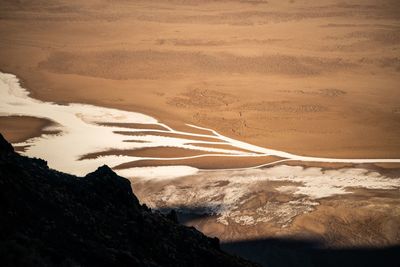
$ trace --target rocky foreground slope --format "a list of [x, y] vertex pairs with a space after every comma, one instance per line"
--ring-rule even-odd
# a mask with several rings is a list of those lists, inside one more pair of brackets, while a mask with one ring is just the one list
[[83, 177], [77, 177], [49, 169], [45, 161], [21, 156], [13, 151], [13, 147], [0, 135], [0, 262], [2, 266], [178, 266], [255, 266], [254, 264], [222, 252], [219, 246], [219, 240], [207, 237], [197, 230], [177, 224], [172, 216], [166, 216], [151, 211], [145, 205], [141, 205], [132, 191], [128, 180], [118, 176], [106, 165]]

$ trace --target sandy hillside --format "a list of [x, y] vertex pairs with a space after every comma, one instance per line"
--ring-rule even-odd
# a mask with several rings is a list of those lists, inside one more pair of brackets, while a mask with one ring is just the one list
[[[190, 123], [215, 129], [231, 137], [263, 146], [305, 155], [345, 157], [399, 158], [400, 151], [400, 2], [395, 0], [335, 1], [194, 1], [111, 1], [101, 0], [79, 1], [14, 1], [0, 0], [0, 70], [18, 75], [35, 98], [63, 103], [70, 102], [82, 102], [142, 112], [178, 128]], [[41, 127], [31, 126], [32, 132], [36, 131]]]

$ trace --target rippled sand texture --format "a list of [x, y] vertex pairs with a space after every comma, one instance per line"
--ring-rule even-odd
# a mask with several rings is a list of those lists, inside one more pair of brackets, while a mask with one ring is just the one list
[[176, 129], [188, 130], [185, 122], [213, 129], [226, 136], [257, 145], [300, 155], [342, 158], [400, 158], [400, 74], [400, 2], [395, 0], [335, 1], [195, 1], [111, 1], [101, 0], [79, 1], [60, 0], [50, 1], [12, 1], [0, 0], [0, 71], [17, 74], [36, 99], [60, 103], [86, 103], [147, 114]]

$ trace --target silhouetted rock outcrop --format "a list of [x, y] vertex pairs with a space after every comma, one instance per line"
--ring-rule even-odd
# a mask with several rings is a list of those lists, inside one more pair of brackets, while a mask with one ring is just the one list
[[0, 156], [5, 155], [7, 155], [14, 152], [14, 150], [11, 144], [7, 142], [1, 133], [0, 134]]
[[14, 152], [12, 147], [0, 134], [0, 266], [164, 266], [254, 266], [253, 264], [234, 256], [229, 255], [221, 251], [217, 239], [209, 238], [193, 228], [185, 227], [174, 222], [177, 216], [172, 213], [167, 217], [159, 213], [153, 213], [145, 205], [141, 205], [132, 191], [128, 180], [117, 175], [107, 166], [102, 166], [95, 171], [81, 178], [49, 169], [45, 161], [21, 156]]

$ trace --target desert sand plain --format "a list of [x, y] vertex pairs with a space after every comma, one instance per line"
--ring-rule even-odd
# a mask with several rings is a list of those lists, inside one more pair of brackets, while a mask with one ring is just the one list
[[2, 71], [16, 74], [36, 98], [60, 103], [81, 102], [142, 112], [179, 128], [185, 122], [214, 129], [226, 135], [259, 145], [304, 155], [350, 157], [396, 158], [400, 156], [400, 149], [399, 58], [399, 1], [165, 1], [4, 1], [0, 5], [0, 67]]
[[[212, 129], [225, 136], [251, 144], [297, 155], [349, 159], [400, 159], [400, 2], [395, 0], [257, 1], [124, 1], [90, 0], [22, 1], [0, 0], [0, 72], [16, 74], [33, 99], [61, 104], [80, 103], [146, 114], [181, 132], [162, 132], [163, 136], [176, 137], [189, 132], [205, 135], [209, 132], [186, 125], [191, 124]], [[169, 160], [140, 160], [113, 166], [116, 170], [134, 167], [169, 165], [185, 165], [205, 170], [174, 179], [131, 178], [134, 190], [142, 201], [155, 209], [177, 208], [182, 221], [226, 242], [272, 238], [301, 238], [321, 241], [325, 247], [380, 247], [400, 245], [400, 172], [398, 163], [363, 164], [291, 161], [260, 169], [211, 172], [206, 169], [246, 168], [282, 159], [268, 155], [264, 157], [206, 157]], [[58, 135], [61, 131], [49, 130], [54, 123], [49, 119], [15, 115], [0, 117], [0, 131], [13, 143], [22, 143], [32, 137]], [[204, 151], [159, 146], [136, 149], [110, 148], [81, 155], [81, 161], [109, 155], [132, 157], [185, 157], [201, 155]], [[138, 132], [126, 131], [140, 127], [135, 123], [115, 124], [110, 121], [102, 121], [109, 126], [126, 127], [116, 134], [129, 138], [164, 129], [155, 123]], [[215, 149], [233, 149], [229, 143], [212, 144], [202, 143]], [[190, 136], [193, 141], [215, 141], [214, 137]], [[247, 150], [242, 147], [236, 147], [241, 153]]]

